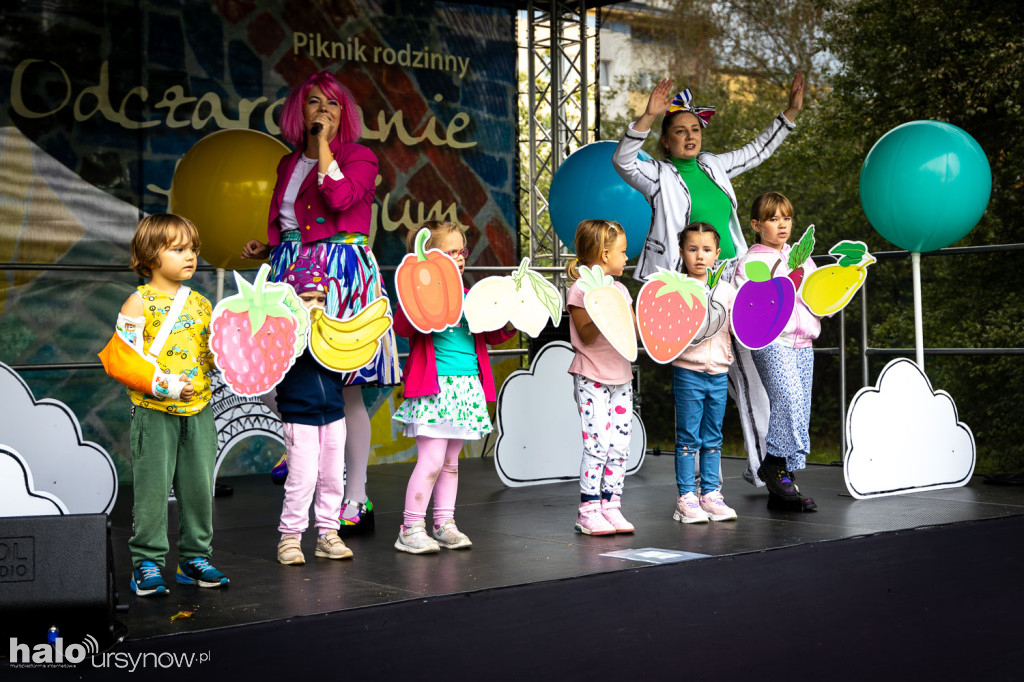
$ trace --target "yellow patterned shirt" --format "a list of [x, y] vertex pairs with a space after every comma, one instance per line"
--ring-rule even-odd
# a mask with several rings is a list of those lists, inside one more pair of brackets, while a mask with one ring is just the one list
[[172, 296], [146, 284], [137, 288], [142, 299], [145, 321], [143, 332], [143, 351], [148, 353], [151, 344], [163, 324], [169, 323], [174, 325], [164, 347], [156, 357], [156, 361], [165, 374], [174, 377], [184, 375], [191, 380], [195, 394], [187, 401], [152, 395], [144, 392], [128, 389], [129, 397], [134, 405], [184, 416], [194, 415], [204, 409], [211, 400], [209, 372], [213, 369], [212, 354], [209, 348], [209, 327], [212, 310], [210, 302], [196, 291], [191, 291], [177, 320], [169, 321], [165, 319], [173, 300]]

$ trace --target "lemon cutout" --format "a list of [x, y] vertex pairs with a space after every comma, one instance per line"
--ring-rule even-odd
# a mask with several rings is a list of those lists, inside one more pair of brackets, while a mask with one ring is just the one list
[[816, 270], [804, 279], [801, 296], [811, 312], [820, 317], [833, 314], [843, 309], [866, 280], [867, 266], [875, 262], [875, 258], [868, 253], [864, 242], [842, 241], [828, 251], [839, 258], [839, 262]]

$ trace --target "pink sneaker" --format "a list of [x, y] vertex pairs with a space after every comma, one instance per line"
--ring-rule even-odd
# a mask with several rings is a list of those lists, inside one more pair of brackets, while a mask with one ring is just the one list
[[635, 529], [634, 525], [624, 518], [620, 510], [621, 504], [619, 495], [614, 495], [611, 500], [602, 500], [602, 504], [601, 511], [606, 521], [612, 525], [616, 533], [633, 533]]
[[720, 490], [716, 490], [701, 496], [699, 500], [700, 508], [706, 512], [711, 521], [722, 521], [735, 520], [737, 517], [736, 511], [727, 506]]
[[575, 530], [587, 535], [607, 535], [616, 533], [616, 529], [605, 517], [602, 512], [602, 505], [600, 500], [595, 500], [580, 504], [577, 520], [575, 526]]
[[675, 510], [673, 515], [673, 519], [679, 522], [687, 524], [696, 523], [707, 523], [709, 520], [707, 513], [702, 509], [695, 494], [691, 492], [678, 497]]

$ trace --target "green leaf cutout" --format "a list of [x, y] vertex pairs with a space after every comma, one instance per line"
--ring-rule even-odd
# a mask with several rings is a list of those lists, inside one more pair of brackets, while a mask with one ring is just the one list
[[765, 282], [772, 278], [768, 265], [762, 261], [752, 260], [745, 264], [745, 273], [748, 279], [755, 282]]
[[712, 271], [708, 278], [708, 288], [714, 288], [717, 284], [721, 277], [725, 269], [724, 265]]
[[815, 244], [814, 229], [814, 225], [809, 225], [800, 239], [791, 251], [788, 262], [788, 266], [791, 271], [800, 267], [811, 256]]
[[582, 291], [587, 292], [606, 286], [612, 286], [614, 281], [612, 278], [604, 273], [600, 266], [596, 265], [592, 266], [579, 266], [580, 279], [576, 282]]
[[525, 273], [535, 294], [547, 310], [552, 320], [553, 324], [557, 325], [560, 320], [563, 307], [561, 297], [556, 287], [540, 274], [534, 271], [527, 269]]
[[655, 296], [657, 298], [674, 293], [678, 293], [689, 308], [693, 309], [696, 302], [706, 307], [707, 299], [703, 283], [693, 278], [674, 271], [659, 268], [659, 273], [647, 277], [648, 281], [662, 281], [665, 285], [659, 289]]
[[874, 258], [868, 253], [865, 243], [859, 241], [843, 240], [835, 245], [829, 250], [829, 254], [836, 256], [838, 260], [838, 264], [843, 267], [850, 267], [858, 265], [865, 261], [874, 262]]
[[251, 333], [253, 337], [263, 325], [268, 317], [292, 317], [292, 313], [284, 303], [287, 291], [279, 287], [266, 288], [266, 281], [270, 273], [270, 265], [262, 264], [252, 285], [235, 270], [234, 275], [239, 293], [222, 301], [220, 307], [234, 313], [247, 313], [249, 317], [251, 326]]

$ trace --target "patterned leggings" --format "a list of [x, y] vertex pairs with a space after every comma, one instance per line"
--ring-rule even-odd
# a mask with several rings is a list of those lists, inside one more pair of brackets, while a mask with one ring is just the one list
[[810, 446], [809, 428], [814, 357], [812, 347], [794, 348], [775, 343], [765, 348], [750, 352], [770, 401], [770, 414], [766, 445], [768, 455], [786, 458], [789, 471], [804, 470]]
[[608, 385], [574, 374], [576, 400], [580, 411], [582, 426], [583, 450], [580, 478], [581, 495], [589, 499], [596, 499], [601, 496], [621, 495], [629, 451], [632, 421], [632, 384]]

